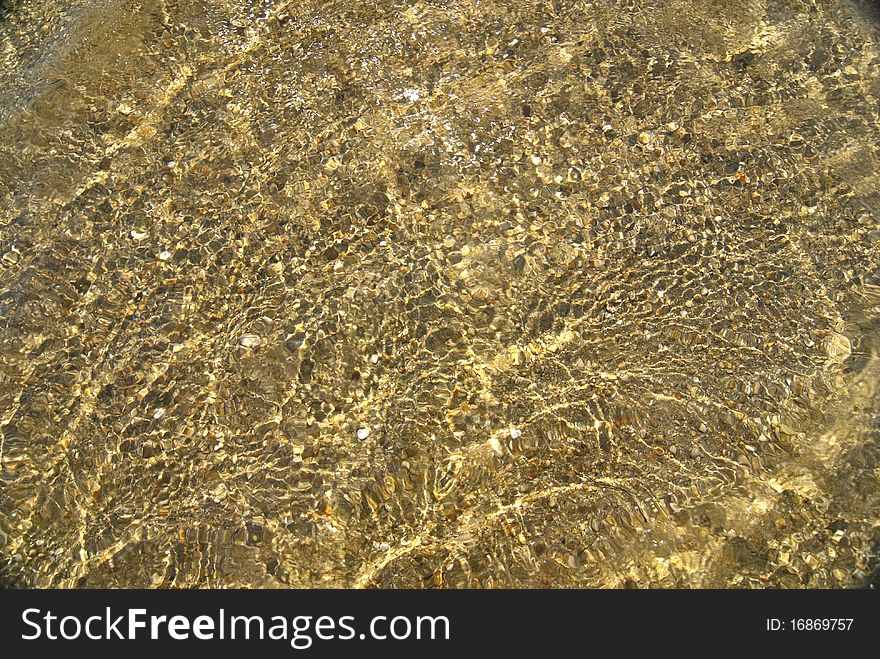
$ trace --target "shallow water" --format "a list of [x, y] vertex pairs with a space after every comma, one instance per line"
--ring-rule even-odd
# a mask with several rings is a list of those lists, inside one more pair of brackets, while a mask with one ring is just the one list
[[880, 18], [871, 4], [839, 0], [667, 1], [225, 2], [8, 0], [0, 31], [0, 576], [16, 586], [741, 587], [859, 587], [877, 578], [880, 378]]

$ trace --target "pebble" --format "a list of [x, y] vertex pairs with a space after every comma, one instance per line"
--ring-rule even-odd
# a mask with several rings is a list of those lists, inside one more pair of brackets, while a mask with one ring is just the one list
[[360, 440], [365, 440], [370, 434], [370, 429], [367, 427], [362, 427], [357, 430], [357, 438]]
[[132, 230], [130, 233], [132, 239], [139, 241], [146, 239], [148, 237], [148, 233], [137, 230]]
[[246, 348], [256, 348], [263, 342], [260, 336], [253, 334], [246, 334], [241, 337], [239, 341], [240, 345]]
[[14, 265], [19, 262], [20, 258], [20, 254], [16, 251], [12, 250], [3, 255], [2, 259], [5, 264], [10, 265]]
[[835, 333], [827, 338], [825, 345], [826, 352], [831, 359], [842, 362], [852, 353], [852, 346], [849, 338], [842, 334]]
[[518, 429], [514, 428], [513, 428], [511, 429], [510, 430], [510, 435], [512, 439], [517, 439], [522, 436], [522, 431]]

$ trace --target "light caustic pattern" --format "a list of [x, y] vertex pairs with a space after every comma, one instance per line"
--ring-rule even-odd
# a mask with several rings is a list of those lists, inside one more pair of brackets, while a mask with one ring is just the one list
[[879, 19], [869, 3], [839, 0], [643, 1], [438, 0], [431, 2], [10, 0], [0, 27], [0, 557], [4, 583], [39, 587], [338, 586], [382, 587], [707, 586], [857, 587], [875, 579], [879, 505], [877, 440], [880, 82]]

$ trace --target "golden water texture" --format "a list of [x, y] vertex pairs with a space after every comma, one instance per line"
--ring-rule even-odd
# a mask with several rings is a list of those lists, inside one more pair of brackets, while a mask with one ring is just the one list
[[9, 585], [45, 587], [331, 586], [396, 587], [601, 586], [858, 587], [874, 580], [880, 533], [880, 390], [880, 19], [870, 3], [845, 0], [453, 0], [368, 2], [311, 0], [7, 0], [0, 28], [0, 417], [2, 580]]

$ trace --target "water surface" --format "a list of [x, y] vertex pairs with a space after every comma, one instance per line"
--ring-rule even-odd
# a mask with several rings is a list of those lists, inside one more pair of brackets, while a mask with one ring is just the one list
[[870, 4], [844, 0], [650, 1], [435, 0], [430, 2], [10, 0], [0, 28], [0, 572], [10, 585], [45, 587], [335, 586], [422, 587], [858, 587], [872, 579], [880, 534], [877, 444], [880, 298], [880, 20]]

